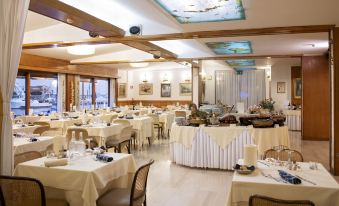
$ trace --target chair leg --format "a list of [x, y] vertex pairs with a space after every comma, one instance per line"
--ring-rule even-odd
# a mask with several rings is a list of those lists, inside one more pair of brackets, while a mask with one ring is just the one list
[[128, 141], [127, 150], [128, 148], [128, 154], [131, 154], [131, 141]]
[[148, 139], [149, 145], [151, 145], [151, 141], [149, 137], [146, 139]]
[[160, 134], [161, 128], [160, 127], [156, 128], [158, 129], [158, 141], [160, 138]]
[[147, 206], [146, 200], [146, 196], [145, 194], [145, 199], [143, 203], [143, 206]]

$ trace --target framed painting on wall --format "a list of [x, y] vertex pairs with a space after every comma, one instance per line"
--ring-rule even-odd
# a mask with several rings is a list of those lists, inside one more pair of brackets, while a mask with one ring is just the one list
[[119, 83], [118, 88], [118, 97], [121, 98], [126, 98], [127, 94], [127, 84], [125, 83]]
[[161, 97], [171, 97], [171, 84], [169, 83], [161, 83]]
[[190, 83], [180, 83], [179, 86], [179, 95], [182, 96], [191, 96], [192, 94], [192, 84]]
[[141, 83], [143, 84], [139, 84], [139, 95], [152, 95], [153, 93], [153, 84], [149, 83]]
[[277, 82], [277, 93], [286, 93], [286, 82]]
[[294, 87], [294, 98], [297, 99], [301, 99], [302, 95], [302, 82], [301, 78], [295, 78], [293, 83]]

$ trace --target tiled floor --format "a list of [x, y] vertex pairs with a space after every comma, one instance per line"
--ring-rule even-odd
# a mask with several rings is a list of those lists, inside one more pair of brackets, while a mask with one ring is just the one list
[[[154, 165], [152, 165], [149, 176], [147, 198], [148, 202], [148, 206], [203, 206], [209, 205], [214, 206], [225, 206], [228, 192], [229, 193], [233, 172], [227, 171], [195, 169], [172, 164], [169, 159], [169, 140], [161, 140], [159, 141], [155, 141], [151, 147], [145, 146], [142, 151], [134, 151], [135, 158], [139, 166], [149, 159], [154, 159], [155, 161]], [[313, 161], [320, 162], [328, 168], [329, 166], [329, 146], [328, 142], [302, 141], [298, 132], [291, 132], [290, 135], [292, 148], [301, 151], [303, 154], [305, 161]]]

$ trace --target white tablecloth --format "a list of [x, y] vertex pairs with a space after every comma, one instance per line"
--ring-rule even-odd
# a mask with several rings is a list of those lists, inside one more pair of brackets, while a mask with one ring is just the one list
[[30, 151], [36, 151], [40, 152], [45, 151], [48, 146], [53, 144], [53, 141], [54, 137], [44, 136], [38, 136], [40, 137], [36, 137], [39, 141], [34, 142], [30, 142], [29, 139], [30, 138], [13, 138], [13, 140], [14, 154], [18, 154]]
[[36, 125], [32, 126], [27, 126], [23, 127], [20, 125], [13, 125], [13, 133], [33, 133], [35, 129], [39, 127], [39, 126]]
[[296, 131], [301, 131], [301, 110], [285, 110], [284, 113], [286, 116], [286, 122], [285, 122], [289, 129], [289, 130]]
[[138, 134], [137, 135], [138, 145], [141, 146], [144, 144], [147, 144], [147, 137], [153, 137], [153, 119], [150, 117], [136, 117], [133, 119], [127, 119], [133, 127], [133, 129], [137, 130]]
[[86, 129], [88, 133], [88, 135], [93, 137], [97, 137], [96, 141], [98, 142], [99, 146], [100, 146], [104, 145], [106, 138], [111, 136], [118, 135], [119, 135], [124, 126], [119, 124], [111, 124], [111, 126], [93, 125], [88, 125], [77, 127], [79, 126], [74, 126], [68, 127], [69, 129], [72, 128], [79, 128]]
[[[272, 166], [268, 167], [258, 162], [258, 168], [252, 175], [240, 175], [235, 173], [233, 177], [231, 191], [229, 198], [228, 206], [244, 205], [248, 205], [249, 197], [254, 194], [267, 196], [279, 199], [292, 200], [310, 200], [318, 206], [339, 206], [339, 186], [337, 183], [321, 164], [318, 164], [318, 170], [309, 170], [309, 163], [300, 163], [302, 170], [300, 171], [291, 171], [284, 168]], [[275, 180], [264, 177], [261, 173], [262, 170], [266, 174], [270, 174], [275, 177], [279, 177], [277, 170], [279, 168], [292, 174], [296, 174], [304, 178], [316, 183], [316, 185], [313, 185], [303, 180], [301, 185], [295, 185], [276, 182]]]
[[25, 123], [30, 123], [28, 122], [33, 123], [39, 121], [41, 118], [41, 116], [30, 116], [26, 115], [28, 116], [17, 116], [16, 119], [20, 120]]
[[227, 169], [231, 170], [239, 158], [243, 158], [243, 147], [247, 144], [258, 144], [259, 155], [263, 155], [262, 150], [271, 148], [278, 145], [285, 145], [289, 147], [289, 139], [287, 127], [259, 129], [250, 127], [198, 127], [178, 126], [174, 123], [171, 130], [170, 145], [170, 157], [172, 161], [178, 164], [195, 167]]
[[[95, 206], [98, 198], [107, 188], [113, 181], [120, 184], [120, 186], [127, 187], [130, 182], [131, 177], [136, 170], [136, 165], [133, 156], [128, 154], [109, 153], [114, 159], [114, 161], [110, 163], [105, 163], [93, 160], [94, 156], [86, 156], [65, 166], [52, 167], [48, 168], [43, 166], [45, 158], [41, 158], [23, 163], [19, 164], [16, 168], [15, 173], [16, 176], [22, 176], [35, 178], [40, 180], [45, 187], [53, 188], [63, 192], [65, 197], [71, 206]], [[47, 197], [54, 196], [56, 195], [47, 192]]]
[[42, 122], [47, 122], [49, 123], [51, 128], [61, 128], [62, 130], [63, 135], [67, 130], [67, 129], [69, 126], [73, 126], [75, 122], [76, 123], [82, 123], [82, 119], [78, 118], [80, 119], [67, 119], [51, 120], [47, 120]]

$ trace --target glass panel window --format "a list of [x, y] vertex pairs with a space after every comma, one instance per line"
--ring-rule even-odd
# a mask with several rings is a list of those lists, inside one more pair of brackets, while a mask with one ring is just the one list
[[80, 108], [83, 109], [91, 109], [92, 101], [92, 80], [88, 78], [81, 78], [80, 83], [80, 103]]
[[26, 83], [25, 76], [22, 76], [18, 75], [15, 82], [15, 86], [13, 91], [13, 95], [11, 101], [11, 111], [14, 112], [15, 115], [25, 115], [26, 103], [25, 104], [26, 94]]
[[56, 112], [57, 110], [57, 88], [58, 84], [57, 77], [56, 75], [50, 76], [52, 75], [38, 75], [33, 74], [31, 75], [30, 90], [30, 96], [31, 94], [30, 103], [30, 109], [34, 110], [33, 111], [33, 114], [42, 114], [47, 115], [51, 113], [52, 112]]
[[96, 93], [96, 108], [104, 108], [108, 107], [108, 103], [109, 89], [108, 90], [109, 85], [108, 80], [101, 79], [97, 79], [95, 83]]

